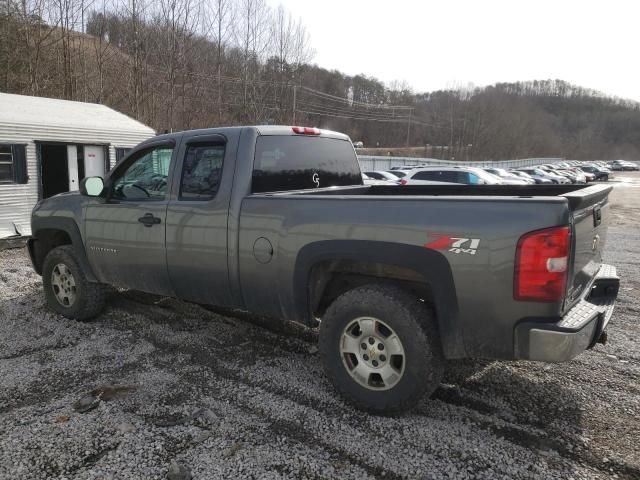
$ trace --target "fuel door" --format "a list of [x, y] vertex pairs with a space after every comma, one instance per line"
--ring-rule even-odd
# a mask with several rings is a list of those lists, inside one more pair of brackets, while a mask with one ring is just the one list
[[263, 237], [259, 237], [254, 243], [253, 247], [253, 251], [254, 257], [258, 262], [262, 264], [266, 264], [270, 262], [273, 256], [274, 251], [271, 242], [267, 238]]

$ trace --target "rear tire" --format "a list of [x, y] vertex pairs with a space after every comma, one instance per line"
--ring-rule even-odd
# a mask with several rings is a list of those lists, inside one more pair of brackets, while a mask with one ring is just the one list
[[379, 285], [369, 285], [356, 288], [343, 294], [331, 304], [321, 322], [319, 336], [319, 348], [326, 374], [337, 390], [351, 403], [358, 408], [372, 413], [389, 415], [401, 413], [412, 408], [426, 395], [431, 395], [439, 385], [444, 372], [444, 359], [434, 317], [430, 309], [404, 290], [393, 286]]
[[105, 303], [105, 287], [98, 283], [89, 282], [72, 246], [64, 245], [53, 249], [47, 255], [44, 260], [42, 276], [46, 303], [50, 309], [68, 318], [82, 321], [93, 318], [103, 310]]

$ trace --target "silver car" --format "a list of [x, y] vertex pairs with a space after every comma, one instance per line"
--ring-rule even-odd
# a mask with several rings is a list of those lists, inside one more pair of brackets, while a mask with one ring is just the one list
[[484, 168], [484, 170], [493, 175], [497, 176], [501, 179], [504, 184], [515, 185], [520, 185], [535, 184], [535, 180], [523, 178], [516, 175], [502, 168], [494, 167]]
[[435, 166], [415, 169], [407, 173], [407, 175], [400, 180], [401, 185], [412, 185], [429, 184], [434, 182], [475, 185], [496, 185], [503, 184], [502, 180], [498, 177], [487, 172], [479, 168], [458, 166], [448, 167]]

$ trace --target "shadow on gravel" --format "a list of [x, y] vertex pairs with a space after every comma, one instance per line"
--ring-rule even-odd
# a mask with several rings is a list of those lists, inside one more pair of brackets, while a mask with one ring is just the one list
[[[431, 398], [468, 410], [469, 419], [496, 436], [527, 449], [539, 451], [545, 457], [559, 456], [568, 460], [586, 465], [605, 474], [617, 474], [619, 478], [640, 479], [640, 470], [632, 465], [603, 457], [591, 449], [587, 431], [583, 428], [586, 409], [585, 398], [555, 379], [540, 378], [544, 375], [530, 375], [532, 371], [545, 371], [546, 366], [529, 362], [499, 362], [469, 361], [454, 366], [454, 371], [448, 374], [443, 383]], [[528, 375], [520, 375], [526, 370]]]

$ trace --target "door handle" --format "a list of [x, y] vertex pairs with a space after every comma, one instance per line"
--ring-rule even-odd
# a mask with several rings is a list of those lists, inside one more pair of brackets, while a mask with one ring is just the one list
[[147, 227], [150, 227], [156, 224], [160, 224], [161, 223], [161, 219], [157, 217], [150, 213], [146, 213], [144, 216], [139, 218], [138, 221], [143, 224]]

